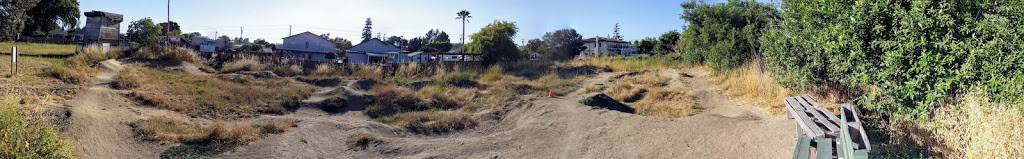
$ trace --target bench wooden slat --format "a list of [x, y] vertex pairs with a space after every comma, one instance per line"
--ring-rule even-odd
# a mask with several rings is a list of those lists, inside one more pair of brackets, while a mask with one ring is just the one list
[[821, 138], [816, 140], [817, 145], [816, 150], [816, 158], [821, 159], [832, 159], [833, 155], [832, 156], [833, 149], [832, 144], [833, 146], [833, 139], [829, 138]]
[[837, 124], [840, 123], [839, 118], [834, 115], [829, 111], [828, 111], [822, 107], [817, 102], [815, 98], [809, 95], [803, 95], [802, 97], [808, 102], [814, 105], [819, 107], [814, 107], [818, 110], [822, 112], [829, 112], [827, 113], [823, 113], [828, 119], [832, 120], [832, 122]]
[[800, 135], [797, 140], [797, 144], [795, 149], [794, 152], [793, 159], [807, 159], [809, 158], [810, 146], [811, 138], [807, 136], [803, 135]]
[[[805, 134], [809, 136], [817, 138], [818, 137], [825, 136], [823, 132], [807, 115], [804, 111], [798, 111], [793, 107], [787, 107], [786, 106], [787, 110], [797, 123], [798, 126], [801, 127]], [[787, 98], [787, 105], [792, 105], [798, 102], [793, 101], [796, 99]]]
[[821, 114], [824, 113], [829, 113], [827, 112], [821, 112], [817, 109], [814, 108], [819, 107], [821, 106], [813, 105], [800, 97], [793, 98], [800, 103], [801, 103], [807, 112], [810, 113], [813, 118], [817, 120], [817, 123], [822, 123], [820, 124], [824, 126], [830, 131], [828, 132], [834, 133], [839, 131], [839, 126], [827, 119]]

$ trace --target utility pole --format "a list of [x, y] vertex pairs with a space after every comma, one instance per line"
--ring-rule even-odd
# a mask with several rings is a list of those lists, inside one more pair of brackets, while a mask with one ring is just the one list
[[166, 32], [163, 34], [167, 37], [167, 41], [164, 42], [164, 46], [169, 46], [170, 44], [171, 25], [170, 16], [170, 0], [167, 0], [167, 23], [166, 21], [167, 26], [161, 26], [163, 27], [167, 27], [162, 29]]
[[240, 32], [239, 39], [240, 39], [244, 38], [244, 26], [240, 26]]
[[289, 29], [288, 36], [291, 36], [292, 34], [292, 25], [289, 25]]

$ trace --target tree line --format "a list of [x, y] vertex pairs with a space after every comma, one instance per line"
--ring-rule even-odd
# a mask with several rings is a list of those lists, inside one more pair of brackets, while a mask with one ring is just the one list
[[688, 23], [678, 43], [678, 54], [685, 62], [708, 65], [719, 70], [727, 70], [749, 63], [763, 62], [764, 68], [783, 86], [796, 90], [822, 91], [828, 89], [840, 92], [866, 108], [885, 116], [921, 119], [927, 118], [934, 107], [954, 102], [957, 96], [973, 92], [984, 92], [993, 102], [1002, 103], [1020, 102], [1024, 92], [1024, 27], [1024, 2], [993, 0], [966, 1], [946, 0], [924, 1], [902, 0], [848, 1], [823, 2], [819, 1], [784, 1], [778, 6], [752, 1], [731, 0], [725, 3], [709, 4], [698, 2], [683, 3], [684, 12], [681, 18]]
[[79, 16], [79, 4], [77, 0], [0, 0], [0, 41], [10, 41], [15, 40], [19, 35], [28, 36], [45, 36], [49, 31], [58, 29], [67, 30], [76, 28]]

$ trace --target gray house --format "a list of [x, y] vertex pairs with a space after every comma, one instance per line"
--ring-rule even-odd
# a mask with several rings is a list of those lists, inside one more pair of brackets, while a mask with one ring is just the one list
[[304, 32], [299, 34], [294, 35], [283, 38], [283, 44], [278, 48], [284, 57], [309, 61], [326, 62], [334, 62], [338, 60], [335, 54], [339, 52], [339, 50], [334, 43], [329, 40], [315, 34], [308, 32]]
[[227, 45], [228, 42], [223, 39], [211, 39], [207, 37], [199, 36], [192, 37], [190, 41], [191, 46], [201, 52], [206, 53], [210, 53], [222, 51], [226, 49]]
[[360, 64], [383, 63], [404, 63], [408, 61], [408, 56], [400, 52], [401, 50], [395, 46], [384, 42], [375, 38], [374, 39], [368, 40], [352, 47], [346, 53], [347, 63], [352, 64]]
[[85, 43], [110, 43], [115, 45], [119, 42], [120, 30], [120, 24], [123, 20], [123, 16], [124, 15], [100, 11], [92, 11], [84, 13], [87, 18], [86, 24], [81, 30]]

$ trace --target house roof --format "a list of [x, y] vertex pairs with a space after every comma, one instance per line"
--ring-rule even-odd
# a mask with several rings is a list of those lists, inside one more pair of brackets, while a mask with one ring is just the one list
[[119, 14], [101, 11], [97, 11], [93, 10], [95, 11], [85, 12], [84, 15], [88, 17], [93, 17], [102, 16], [109, 19], [114, 22], [117, 23], [119, 23], [123, 21], [123, 15]]
[[352, 52], [361, 52], [380, 53], [384, 53], [397, 52], [401, 51], [399, 48], [393, 45], [388, 44], [378, 39], [374, 38], [363, 42], [359, 44], [354, 46], [347, 51]]
[[294, 37], [301, 35], [311, 35], [315, 37], [319, 37], [318, 38], [326, 41], [330, 41], [330, 39], [325, 38], [318, 35], [310, 32], [308, 31], [305, 32], [289, 36], [288, 36], [281, 39], [286, 39]]
[[586, 43], [594, 43], [596, 39], [597, 41], [598, 39], [602, 42], [607, 42], [624, 43], [629, 43], [624, 41], [610, 38], [600, 37], [594, 37], [596, 38], [591, 38], [583, 39], [582, 41]]

